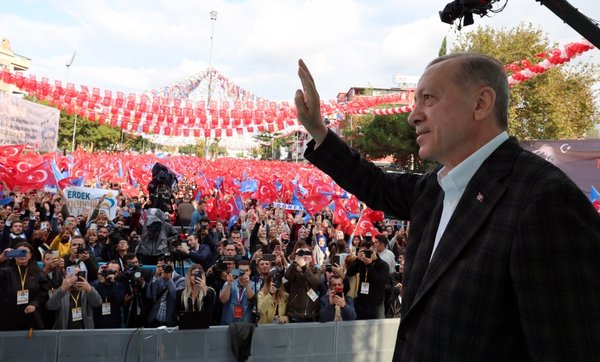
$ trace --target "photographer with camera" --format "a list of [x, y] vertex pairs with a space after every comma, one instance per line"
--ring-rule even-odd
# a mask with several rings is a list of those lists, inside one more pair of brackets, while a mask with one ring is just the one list
[[90, 284], [96, 289], [100, 295], [102, 300], [102, 306], [94, 308], [94, 324], [96, 329], [122, 328], [122, 316], [121, 311], [125, 303], [125, 286], [117, 280], [121, 269], [120, 264], [117, 260], [113, 260], [103, 265], [99, 269], [97, 280]]
[[289, 299], [286, 312], [290, 322], [314, 322], [317, 317], [319, 305], [319, 297], [317, 292], [319, 285], [321, 272], [314, 264], [311, 251], [309, 246], [303, 242], [299, 241], [295, 243], [295, 249], [290, 257], [294, 260], [285, 271], [285, 277], [288, 281]]
[[185, 285], [183, 289], [177, 291], [177, 311], [204, 311], [212, 313], [215, 302], [216, 296], [215, 290], [206, 284], [206, 275], [203, 268], [200, 264], [194, 264], [188, 269], [185, 280]]
[[176, 296], [177, 290], [183, 289], [185, 282], [185, 278], [178, 274], [175, 270], [171, 260], [163, 256], [158, 258], [154, 276], [147, 288], [146, 293], [146, 297], [153, 303], [150, 309], [148, 317], [149, 327], [154, 328], [161, 326], [175, 326], [177, 319], [176, 313], [177, 309], [176, 305], [177, 301]]
[[102, 300], [97, 290], [90, 285], [85, 277], [85, 272], [80, 270], [79, 266], [75, 266], [67, 269], [67, 274], [61, 286], [49, 299], [46, 305], [47, 309], [56, 311], [56, 320], [54, 325], [54, 329], [94, 329], [93, 308], [101, 306]]
[[253, 322], [253, 311], [255, 303], [255, 297], [257, 292], [256, 285], [250, 279], [250, 262], [246, 260], [240, 260], [237, 264], [237, 268], [230, 271], [227, 275], [227, 280], [221, 290], [219, 298], [223, 306], [221, 321], [220, 325], [227, 325], [236, 322], [244, 322], [249, 323]]
[[328, 280], [328, 289], [326, 294], [320, 297], [319, 318], [319, 322], [338, 321], [343, 321], [354, 320], [357, 318], [352, 298], [344, 294], [344, 282], [342, 277], [336, 273], [333, 273]]
[[146, 217], [142, 230], [141, 240], [136, 250], [136, 254], [141, 258], [141, 262], [146, 265], [155, 265], [159, 257], [170, 251], [170, 242], [178, 240], [178, 234], [174, 227], [168, 221], [166, 214], [157, 208], [152, 208], [147, 210]]
[[95, 258], [86, 250], [85, 245], [84, 237], [77, 235], [71, 236], [70, 250], [70, 254], [64, 257], [64, 261], [65, 267], [73, 266], [74, 265], [79, 267], [79, 269], [87, 272], [88, 281], [92, 282], [97, 279], [98, 268]]
[[179, 259], [184, 260], [189, 259], [193, 263], [202, 265], [203, 270], [208, 270], [213, 263], [215, 259], [209, 245], [204, 243], [200, 245], [198, 238], [195, 234], [191, 234], [186, 237], [187, 243], [182, 243], [176, 247], [177, 254]]
[[358, 320], [373, 319], [381, 319], [385, 317], [384, 301], [385, 299], [385, 288], [389, 279], [389, 268], [386, 262], [379, 258], [371, 239], [371, 234], [367, 233], [365, 241], [359, 245], [356, 259], [348, 268], [346, 275], [351, 277], [359, 273], [360, 277], [360, 283], [357, 297], [354, 301], [355, 308]]
[[151, 306], [149, 301], [146, 297], [146, 290], [153, 276], [150, 270], [142, 268], [136, 255], [132, 253], [126, 253], [123, 258], [125, 266], [122, 273], [117, 276], [117, 281], [121, 282], [125, 287], [125, 295], [124, 299], [125, 305], [125, 326], [128, 328], [137, 328], [146, 325], [148, 311]]

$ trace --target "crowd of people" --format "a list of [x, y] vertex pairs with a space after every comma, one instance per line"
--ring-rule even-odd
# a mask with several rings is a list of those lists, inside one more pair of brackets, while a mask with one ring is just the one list
[[386, 219], [376, 224], [375, 235], [346, 235], [332, 223], [333, 215], [328, 208], [309, 218], [305, 213], [261, 206], [254, 199], [246, 199], [237, 221], [231, 226], [224, 220], [211, 220], [207, 217], [205, 200], [194, 201], [194, 185], [183, 180], [174, 186], [166, 207], [155, 208], [150, 198], [142, 194], [138, 197], [118, 196], [116, 217], [112, 219], [99, 207], [89, 214], [72, 215], [62, 193], [36, 192], [12, 192], [12, 201], [0, 209], [0, 330], [135, 328], [179, 325], [182, 312], [202, 312], [210, 317], [210, 325], [227, 325], [233, 322], [274, 323], [320, 322], [400, 317], [403, 262], [407, 231], [401, 221]]

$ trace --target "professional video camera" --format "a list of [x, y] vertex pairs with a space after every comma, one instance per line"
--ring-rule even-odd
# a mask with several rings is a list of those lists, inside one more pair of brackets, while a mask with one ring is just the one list
[[127, 279], [127, 281], [133, 290], [136, 291], [136, 289], [141, 289], [141, 282], [139, 279], [142, 275], [141, 267], [131, 264], [127, 266], [127, 267], [123, 272], [123, 276], [126, 281]]
[[177, 179], [174, 173], [165, 166], [156, 162], [152, 169], [152, 179], [148, 185], [148, 190], [150, 194], [150, 198], [153, 207], [155, 207], [165, 212], [172, 212], [172, 194], [173, 188], [177, 183]]

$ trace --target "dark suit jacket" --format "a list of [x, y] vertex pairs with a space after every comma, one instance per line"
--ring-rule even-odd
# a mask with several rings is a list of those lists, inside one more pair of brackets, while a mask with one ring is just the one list
[[362, 158], [330, 131], [323, 143], [314, 151], [314, 143], [309, 143], [305, 158], [332, 176], [337, 183], [373, 208], [411, 221], [406, 256], [402, 318], [398, 332], [394, 361], [509, 361], [600, 360], [600, 218], [588, 200], [572, 181], [556, 167], [520, 147], [515, 139], [508, 140], [490, 155], [471, 179], [441, 239], [433, 258], [429, 261], [442, 209], [443, 192], [438, 183], [435, 172], [423, 175], [387, 174]]

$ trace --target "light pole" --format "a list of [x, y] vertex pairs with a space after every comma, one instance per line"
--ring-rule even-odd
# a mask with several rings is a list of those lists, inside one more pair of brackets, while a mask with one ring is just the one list
[[[212, 65], [212, 54], [213, 44], [214, 28], [214, 24], [217, 19], [217, 11], [213, 10], [209, 12], [211, 23], [210, 47], [209, 54], [209, 77], [208, 90], [207, 105], [210, 107], [211, 98], [212, 94], [212, 80], [213, 76]], [[209, 137], [205, 133], [205, 158], [209, 160]], [[208, 121], [211, 121], [210, 115], [207, 116]], [[210, 124], [211, 122], [206, 123]]]
[[[75, 51], [74, 51], [70, 60], [66, 65], [66, 81], [68, 84], [69, 78], [69, 74], [70, 68], [74, 61], [77, 52]], [[74, 118], [74, 122], [72, 138], [72, 153], [74, 152], [75, 148], [75, 141], [77, 122], [77, 113], [75, 113]]]

